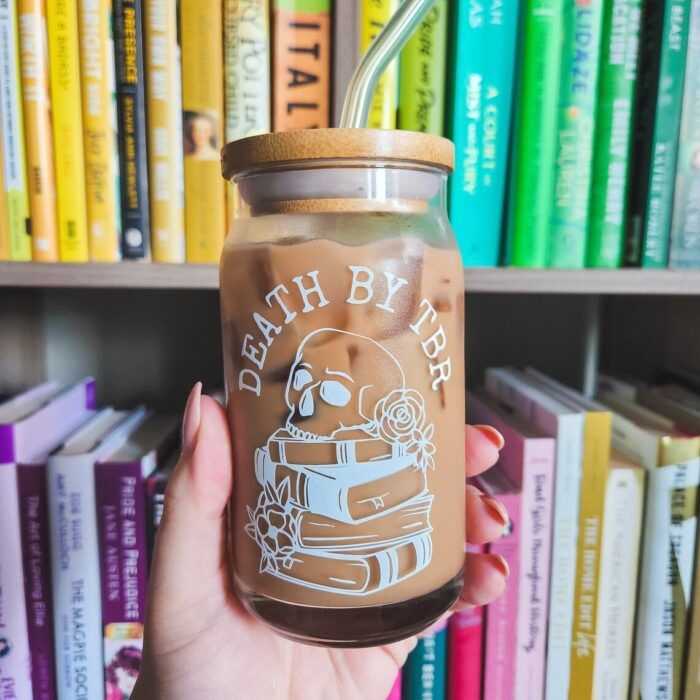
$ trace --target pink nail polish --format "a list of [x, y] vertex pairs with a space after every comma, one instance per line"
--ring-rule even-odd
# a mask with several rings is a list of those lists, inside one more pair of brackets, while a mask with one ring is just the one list
[[493, 498], [486, 496], [482, 496], [482, 500], [489, 508], [500, 524], [503, 526], [507, 525], [509, 521], [509, 517], [506, 509], [500, 502]]
[[491, 426], [485, 425], [475, 425], [474, 427], [480, 430], [496, 447], [500, 451], [503, 447], [505, 443], [504, 437], [502, 435], [499, 431]]
[[201, 417], [200, 407], [201, 401], [202, 382], [197, 382], [191, 391], [188, 398], [184, 413], [182, 427], [182, 443], [183, 451], [187, 452], [191, 452], [195, 447], [199, 430]]
[[491, 555], [492, 556], [497, 568], [498, 568], [504, 577], [507, 578], [510, 574], [510, 568], [506, 559], [502, 556], [498, 554]]

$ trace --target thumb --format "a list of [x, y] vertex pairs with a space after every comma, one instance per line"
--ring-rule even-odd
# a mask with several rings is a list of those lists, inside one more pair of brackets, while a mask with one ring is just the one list
[[167, 601], [168, 613], [175, 613], [194, 604], [198, 596], [214, 605], [225, 600], [227, 591], [225, 547], [225, 513], [232, 486], [232, 464], [230, 435], [224, 410], [213, 398], [201, 394], [202, 385], [198, 382], [190, 393], [183, 418], [183, 450], [166, 491], [163, 516], [157, 535], [149, 586], [152, 600]]

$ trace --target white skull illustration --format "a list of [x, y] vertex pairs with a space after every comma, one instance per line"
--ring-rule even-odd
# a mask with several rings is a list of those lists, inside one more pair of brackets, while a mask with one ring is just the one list
[[292, 436], [306, 440], [315, 441], [333, 438], [338, 431], [354, 428], [368, 429], [372, 425], [374, 409], [379, 400], [393, 390], [405, 388], [404, 374], [396, 359], [384, 348], [373, 340], [350, 332], [331, 329], [320, 329], [309, 334], [300, 344], [290, 372], [286, 389], [286, 402], [290, 410], [286, 426]]

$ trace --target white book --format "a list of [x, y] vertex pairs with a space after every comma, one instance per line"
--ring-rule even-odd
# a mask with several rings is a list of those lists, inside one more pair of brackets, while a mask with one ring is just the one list
[[111, 409], [102, 410], [48, 459], [48, 497], [51, 535], [57, 686], [59, 700], [103, 700], [104, 694], [100, 574], [95, 489], [95, 463], [118, 450], [148, 415], [144, 408], [130, 412], [118, 412]]
[[637, 588], [644, 500], [645, 473], [642, 466], [613, 451], [611, 458], [611, 471], [606, 488], [604, 521], [601, 548], [601, 562], [596, 630], [596, 643], [599, 651], [595, 657], [594, 668], [593, 697], [597, 700], [627, 700], [629, 692], [633, 640], [637, 595]]
[[517, 371], [509, 369], [487, 369], [486, 374], [486, 389], [496, 399], [508, 406], [549, 435], [556, 437], [555, 473], [550, 596], [546, 676], [546, 699], [559, 700], [568, 696], [570, 673], [570, 647], [574, 615], [575, 578], [578, 535], [578, 524], [582, 466], [581, 461], [584, 430], [584, 414], [555, 399], [533, 386]]

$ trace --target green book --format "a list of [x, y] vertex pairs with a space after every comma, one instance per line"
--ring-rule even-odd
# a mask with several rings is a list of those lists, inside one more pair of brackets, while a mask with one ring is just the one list
[[622, 260], [628, 182], [630, 147], [635, 88], [639, 54], [639, 32], [642, 0], [611, 0], [604, 8], [592, 175], [588, 229], [586, 264], [590, 267], [603, 268], [619, 268]]
[[550, 266], [560, 268], [582, 268], [585, 263], [585, 252], [591, 184], [595, 116], [599, 65], [601, 28], [603, 13], [603, 0], [594, 0], [584, 3], [567, 0], [564, 10], [564, 29], [556, 141], [555, 170], [550, 237]]
[[637, 131], [633, 148], [631, 195], [625, 258], [627, 264], [658, 268], [666, 267], [667, 263], [682, 100], [691, 0], [669, 0], [664, 4], [650, 0], [645, 5], [642, 21], [640, 77], [640, 98], [637, 109]]
[[403, 669], [402, 688], [402, 700], [443, 700], [446, 696], [447, 634], [447, 629], [444, 627], [439, 631], [424, 635], [419, 639], [415, 648], [409, 655]]
[[514, 123], [509, 215], [508, 261], [511, 265], [525, 267], [546, 267], [549, 255], [549, 237], [555, 164], [555, 138], [557, 125], [559, 82], [561, 61], [564, 0], [526, 0], [524, 5], [520, 57], [519, 92]]
[[443, 135], [445, 95], [448, 5], [447, 0], [438, 0], [401, 52], [400, 61], [398, 125], [402, 129], [438, 135]]

